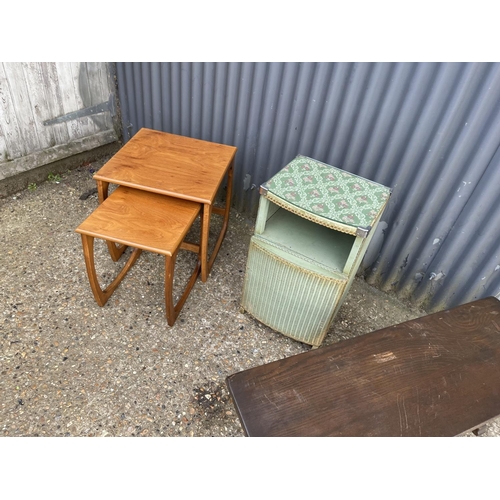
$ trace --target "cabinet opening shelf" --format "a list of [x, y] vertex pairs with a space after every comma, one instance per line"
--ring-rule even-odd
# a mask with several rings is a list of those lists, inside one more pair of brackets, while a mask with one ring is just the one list
[[343, 275], [345, 266], [356, 238], [354, 236], [339, 232], [312, 222], [275, 205], [269, 211], [270, 216], [267, 221], [263, 232], [258, 236], [259, 240], [264, 240], [287, 255], [288, 259], [293, 260], [290, 254], [309, 263], [310, 266], [316, 267]]

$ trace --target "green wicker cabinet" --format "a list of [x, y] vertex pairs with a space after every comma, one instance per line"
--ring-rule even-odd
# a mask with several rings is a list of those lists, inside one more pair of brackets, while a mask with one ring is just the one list
[[390, 196], [389, 188], [304, 156], [298, 156], [260, 188], [260, 201], [255, 230], [250, 243], [242, 299], [242, 308], [264, 324], [294, 339], [317, 347], [321, 344], [348, 291]]

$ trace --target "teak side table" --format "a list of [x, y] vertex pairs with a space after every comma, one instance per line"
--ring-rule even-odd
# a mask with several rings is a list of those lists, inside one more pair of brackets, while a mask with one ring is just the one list
[[[161, 194], [166, 196], [202, 203], [202, 230], [200, 240], [200, 245], [183, 242], [181, 248], [197, 252], [201, 252], [201, 280], [205, 282], [227, 231], [231, 202], [234, 160], [237, 148], [230, 146], [148, 129], [142, 128], [93, 176], [97, 183], [100, 204], [108, 197], [108, 188], [110, 183]], [[223, 224], [212, 254], [208, 256], [209, 227], [212, 212], [223, 216]], [[217, 193], [227, 174], [227, 190], [225, 207], [221, 208], [213, 205]], [[117, 246], [109, 240], [107, 244], [112, 258], [116, 261], [127, 246]]]
[[[95, 300], [101, 307], [105, 304], [144, 250], [165, 256], [165, 300], [168, 325], [173, 326], [177, 317], [198, 277], [200, 269], [200, 262], [199, 258], [184, 290], [176, 305], [173, 300], [173, 284], [176, 258], [185, 236], [202, 209], [199, 203], [160, 195], [155, 193], [119, 186], [109, 197], [100, 204], [94, 212], [75, 229], [81, 236], [87, 273]], [[103, 290], [98, 282], [94, 261], [94, 238], [96, 238], [134, 248], [123, 268], [112, 282]]]
[[390, 196], [390, 189], [384, 186], [305, 156], [299, 155], [260, 188], [261, 195], [255, 229], [250, 243], [241, 307], [264, 324], [296, 340], [318, 347], [322, 342], [350, 287]]

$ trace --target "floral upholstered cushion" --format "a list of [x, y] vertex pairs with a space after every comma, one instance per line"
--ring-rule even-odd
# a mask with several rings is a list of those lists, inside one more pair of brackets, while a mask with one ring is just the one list
[[384, 186], [305, 156], [299, 155], [261, 187], [285, 201], [302, 209], [330, 220], [357, 227], [371, 227], [374, 221], [390, 195], [390, 189]]

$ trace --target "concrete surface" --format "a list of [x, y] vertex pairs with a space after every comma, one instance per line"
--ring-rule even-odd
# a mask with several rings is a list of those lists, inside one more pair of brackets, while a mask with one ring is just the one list
[[[74, 230], [98, 205], [92, 173], [108, 158], [103, 158], [38, 185], [0, 199], [0, 315], [0, 430], [2, 436], [244, 436], [228, 394], [224, 379], [234, 372], [306, 351], [309, 347], [279, 334], [239, 311], [248, 244], [252, 233], [251, 223], [232, 210], [229, 230], [207, 283], [197, 282], [174, 327], [169, 328], [164, 317], [163, 258], [145, 251], [105, 307], [101, 308], [95, 303], [87, 280], [80, 239]], [[417, 317], [425, 313], [373, 288], [357, 278], [326, 339], [328, 344]], [[96, 262], [100, 279], [109, 282], [121, 265], [110, 260], [104, 244], [96, 239]], [[176, 285], [180, 286], [193, 264], [193, 254], [182, 252], [178, 259]], [[487, 425], [485, 436], [500, 436], [500, 427], [497, 420]]]

